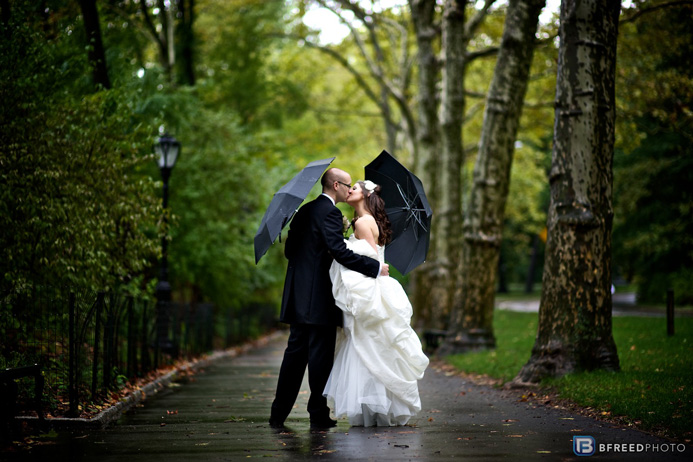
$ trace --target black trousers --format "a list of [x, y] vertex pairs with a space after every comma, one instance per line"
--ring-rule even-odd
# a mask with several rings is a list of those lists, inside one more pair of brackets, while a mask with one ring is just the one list
[[309, 386], [311, 391], [307, 408], [311, 421], [319, 421], [329, 418], [330, 410], [323, 392], [331, 371], [334, 359], [336, 335], [336, 326], [294, 324], [290, 325], [290, 334], [280, 370], [275, 398], [271, 411], [271, 419], [282, 423], [289, 415], [297, 398], [307, 365]]

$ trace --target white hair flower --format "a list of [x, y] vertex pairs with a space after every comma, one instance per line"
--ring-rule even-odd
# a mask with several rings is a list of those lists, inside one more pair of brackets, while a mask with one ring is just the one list
[[371, 194], [373, 193], [377, 186], [375, 183], [369, 180], [365, 180], [363, 183], [366, 190]]

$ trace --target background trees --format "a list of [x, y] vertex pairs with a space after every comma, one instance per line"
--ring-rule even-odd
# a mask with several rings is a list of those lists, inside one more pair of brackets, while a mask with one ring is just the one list
[[617, 125], [617, 147], [614, 159], [614, 269], [619, 277], [636, 284], [639, 298], [644, 301], [663, 303], [668, 288], [673, 288], [678, 303], [690, 304], [693, 299], [690, 286], [693, 265], [691, 235], [693, 220], [690, 207], [692, 202], [690, 188], [681, 187], [692, 179], [693, 145], [693, 122], [690, 103], [693, 99], [691, 41], [687, 39], [693, 31], [690, 5], [675, 8], [647, 9], [652, 5], [648, 2], [623, 12], [620, 33], [616, 76], [618, 104]]
[[[308, 161], [337, 155], [339, 164], [357, 178], [365, 165], [385, 147], [419, 174], [431, 196], [436, 219], [430, 260], [406, 282], [416, 304], [418, 327], [448, 328], [455, 290], [475, 278], [470, 268], [461, 267], [463, 220], [492, 216], [482, 206], [480, 188], [474, 189], [474, 151], [483, 152], [477, 171], [489, 166], [482, 182], [497, 199], [491, 235], [500, 244], [484, 266], [483, 298], [468, 296], [456, 315], [472, 317], [477, 326], [490, 319], [498, 267], [505, 287], [535, 281], [541, 273], [545, 214], [548, 208], [553, 126], [552, 109], [557, 71], [557, 20], [540, 22], [523, 104], [513, 98], [511, 113], [523, 108], [516, 135], [511, 123], [491, 124], [497, 95], [519, 96], [524, 90], [500, 82], [487, 98], [497, 62], [502, 62], [507, 11], [531, 2], [403, 1], [398, 3], [295, 0], [100, 1], [0, 2], [2, 101], [0, 137], [3, 285], [7, 287], [39, 282], [101, 286], [115, 282], [147, 290], [156, 274], [161, 217], [158, 174], [149, 150], [159, 130], [168, 130], [182, 142], [183, 153], [171, 179], [171, 277], [177, 296], [239, 307], [252, 303], [278, 303], [285, 263], [277, 244], [256, 267], [252, 260], [252, 236], [272, 193]], [[672, 285], [680, 302], [690, 301], [691, 250], [690, 175], [691, 118], [690, 5], [680, 1], [670, 8], [657, 8], [663, 2], [636, 2], [622, 11], [616, 74], [616, 119], [614, 169], [614, 266], [619, 276], [636, 284], [642, 298], [659, 300]], [[326, 8], [346, 23], [352, 36], [337, 43], [321, 43], [302, 18], [315, 7]], [[504, 138], [502, 163], [493, 144]], [[490, 234], [479, 222], [468, 231]], [[530, 27], [522, 26], [525, 44], [531, 41]], [[100, 33], [102, 52], [94, 45]]]
[[[496, 269], [498, 265], [506, 202], [508, 197], [512, 159], [533, 55], [538, 18], [545, 1], [511, 1], [506, 14], [506, 20], [497, 62], [487, 99], [478, 155], [474, 170], [473, 182], [463, 228], [463, 257], [456, 268], [455, 274], [456, 288], [447, 341], [442, 350], [449, 353], [468, 349], [493, 347], [495, 343], [492, 326]], [[470, 274], [478, 275], [471, 279]]]
[[[385, 125], [391, 151], [413, 169], [426, 185], [429, 201], [435, 210], [432, 243], [426, 264], [412, 274], [413, 295], [419, 323], [430, 328], [445, 328], [448, 322], [455, 288], [460, 282], [458, 269], [462, 250], [462, 240], [457, 230], [462, 229], [464, 182], [467, 176], [463, 174], [468, 147], [478, 141], [483, 102], [467, 108], [466, 99], [469, 94], [483, 98], [488, 86], [488, 77], [478, 77], [485, 73], [490, 77], [492, 65], [482, 62], [483, 58], [495, 55], [502, 30], [504, 7], [493, 10], [493, 0], [477, 5], [472, 2], [419, 0], [408, 2], [408, 9], [402, 4], [387, 8], [366, 1], [361, 4], [337, 0], [314, 2], [334, 12], [349, 28], [352, 36], [337, 46], [311, 44], [336, 60], [352, 75], [380, 113]], [[470, 83], [478, 83], [480, 89], [475, 92], [467, 90]], [[472, 134], [468, 143], [465, 129], [468, 125]]]

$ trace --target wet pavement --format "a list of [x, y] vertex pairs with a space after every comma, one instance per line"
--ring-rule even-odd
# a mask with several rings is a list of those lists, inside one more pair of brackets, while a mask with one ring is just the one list
[[[612, 295], [613, 308], [612, 309], [612, 316], [616, 317], [629, 316], [663, 318], [667, 316], [666, 309], [661, 307], [653, 306], [648, 306], [638, 303], [636, 294], [631, 292], [617, 292]], [[510, 300], [496, 301], [496, 308], [502, 310], [531, 313], [535, 313], [539, 311], [540, 301], [538, 298], [533, 300]], [[693, 317], [693, 310], [691, 307], [675, 308], [675, 318], [688, 317]]]
[[201, 372], [171, 385], [134, 408], [105, 430], [63, 432], [39, 439], [29, 452], [0, 454], [0, 460], [100, 461], [231, 461], [255, 458], [382, 461], [433, 460], [468, 460], [481, 461], [510, 460], [579, 460], [573, 449], [573, 437], [586, 436], [580, 447], [586, 452], [593, 446], [597, 451], [589, 460], [693, 460], [693, 448], [547, 406], [521, 401], [517, 391], [505, 391], [472, 383], [439, 364], [430, 367], [420, 385], [423, 411], [405, 427], [350, 428], [345, 418], [334, 429], [311, 432], [306, 408], [308, 396], [306, 381], [284, 431], [272, 430], [267, 423], [286, 337], [286, 333], [280, 333], [241, 355], [217, 360]]

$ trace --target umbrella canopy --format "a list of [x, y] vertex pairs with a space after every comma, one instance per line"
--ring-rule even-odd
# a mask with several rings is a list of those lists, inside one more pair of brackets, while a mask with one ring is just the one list
[[254, 239], [255, 260], [257, 264], [261, 258], [280, 234], [285, 225], [290, 221], [297, 209], [304, 200], [312, 188], [335, 157], [312, 162], [307, 165], [275, 194], [266, 211]]
[[365, 167], [365, 178], [381, 186], [381, 196], [384, 201], [387, 214], [392, 226], [392, 240], [387, 246], [385, 252], [385, 259], [404, 275], [425, 261], [429, 247], [432, 213], [421, 181], [386, 151], [382, 151], [378, 157]]

